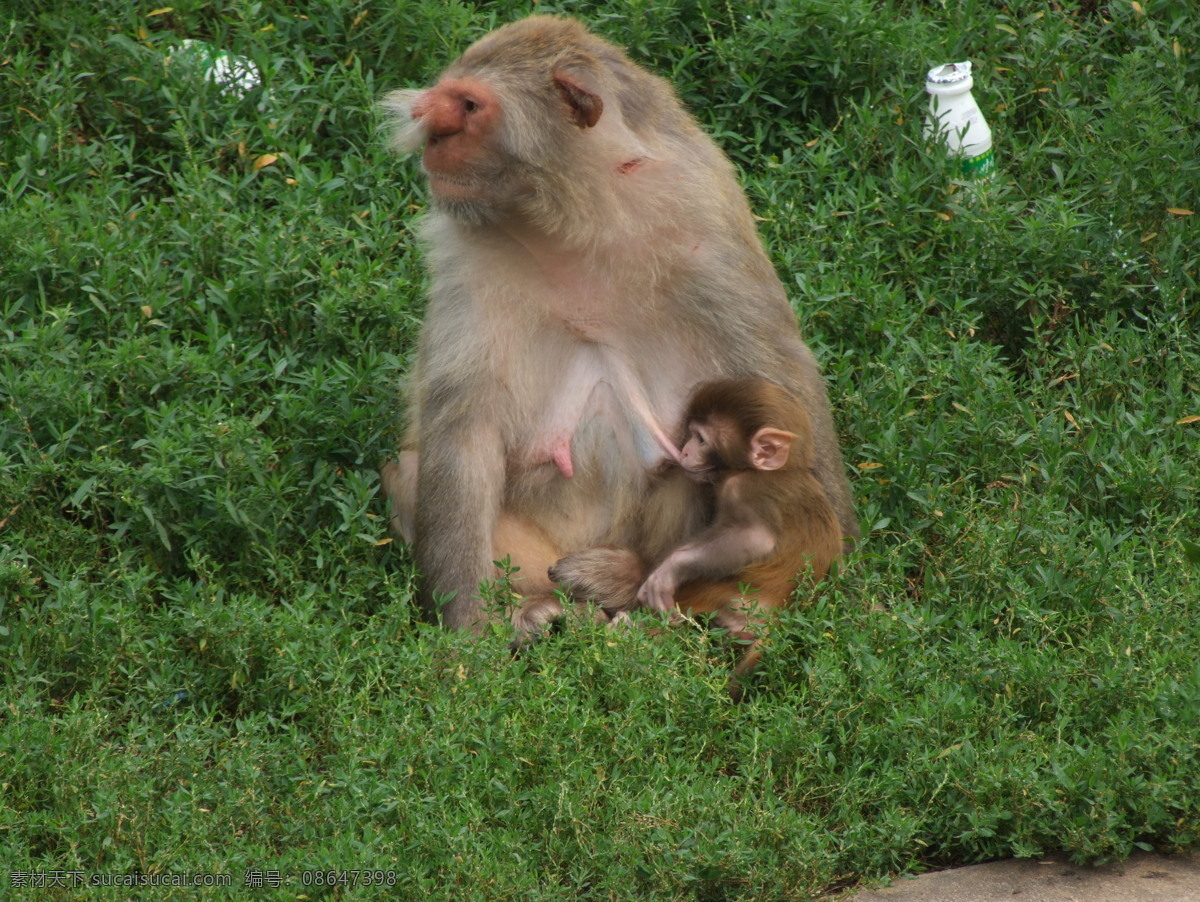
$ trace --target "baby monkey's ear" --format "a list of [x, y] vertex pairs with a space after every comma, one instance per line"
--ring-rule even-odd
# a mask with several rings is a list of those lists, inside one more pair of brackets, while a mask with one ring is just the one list
[[756, 432], [750, 441], [750, 463], [756, 470], [769, 471], [780, 469], [786, 464], [794, 437], [792, 433], [768, 427], [764, 427]]

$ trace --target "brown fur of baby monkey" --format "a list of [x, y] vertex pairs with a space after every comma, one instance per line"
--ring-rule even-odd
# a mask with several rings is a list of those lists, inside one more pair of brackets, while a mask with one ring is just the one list
[[711, 487], [714, 514], [709, 525], [648, 565], [634, 549], [608, 545], [577, 553], [560, 560], [547, 574], [579, 600], [597, 604], [611, 616], [643, 605], [657, 610], [716, 615], [713, 620], [747, 646], [734, 671], [730, 691], [738, 698], [743, 678], [757, 666], [767, 616], [790, 603], [797, 590], [823, 579], [842, 550], [842, 537], [836, 514], [812, 469], [812, 432], [804, 406], [783, 388], [764, 379], [751, 377], [707, 383], [697, 390], [688, 408], [688, 437], [681, 452], [680, 467], [693, 482]]

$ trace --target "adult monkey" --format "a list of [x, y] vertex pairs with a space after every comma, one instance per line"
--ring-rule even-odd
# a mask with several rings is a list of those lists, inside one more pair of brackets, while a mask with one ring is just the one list
[[478, 583], [496, 576], [494, 561], [507, 557], [520, 568], [518, 590], [526, 600], [512, 615], [518, 631], [535, 631], [560, 613], [546, 569], [567, 553], [602, 543], [633, 546], [652, 561], [703, 526], [709, 513], [686, 480], [649, 478], [667, 459], [678, 459], [684, 407], [696, 383], [746, 373], [774, 379], [800, 397], [813, 423], [816, 473], [848, 539], [858, 535], [824, 382], [759, 238], [731, 164], [682, 107], [669, 85], [572, 19], [536, 16], [500, 28], [471, 46], [430, 89], [395, 91], [383, 103], [395, 118], [395, 147], [404, 152], [421, 148], [433, 204], [421, 227], [432, 288], [410, 392], [410, 423], [401, 455], [380, 473], [396, 532], [413, 543], [423, 577], [422, 605], [452, 627], [480, 630], [485, 619]]

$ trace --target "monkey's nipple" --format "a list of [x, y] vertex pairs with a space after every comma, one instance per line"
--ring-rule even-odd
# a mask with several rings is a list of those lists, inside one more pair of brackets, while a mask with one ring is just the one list
[[574, 474], [573, 463], [571, 455], [570, 440], [568, 437], [557, 441], [551, 450], [550, 460], [555, 464], [564, 477], [568, 478], [572, 478]]

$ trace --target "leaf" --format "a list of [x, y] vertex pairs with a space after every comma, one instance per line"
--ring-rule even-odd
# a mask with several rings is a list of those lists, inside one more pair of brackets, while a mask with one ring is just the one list
[[857, 465], [857, 468], [861, 470], [872, 470], [882, 468], [885, 464], [876, 462], [869, 462], [867, 463], [862, 463]]
[[156, 516], [154, 512], [148, 504], [142, 504], [141, 509], [148, 522], [154, 527], [163, 545], [167, 551], [171, 551], [172, 547], [168, 533], [165, 527]]
[[170, 7], [164, 7], [153, 10], [146, 14], [146, 17], [154, 17], [170, 13], [174, 11], [174, 8]]
[[1185, 425], [1200, 422], [1200, 415], [1190, 415], [1176, 421], [1175, 425]]
[[1194, 215], [1194, 211], [1184, 208], [1167, 208], [1167, 212], [1175, 215], [1184, 216], [1189, 216]]
[[253, 171], [257, 172], [263, 168], [274, 164], [278, 159], [278, 155], [274, 154], [264, 154], [255, 159], [252, 165]]
[[78, 509], [85, 499], [89, 497], [98, 479], [95, 475], [85, 480], [71, 497], [68, 503], [72, 509]]
[[1200, 544], [1191, 541], [1187, 539], [1180, 538], [1179, 540], [1186, 559], [1191, 563], [1200, 566]]

